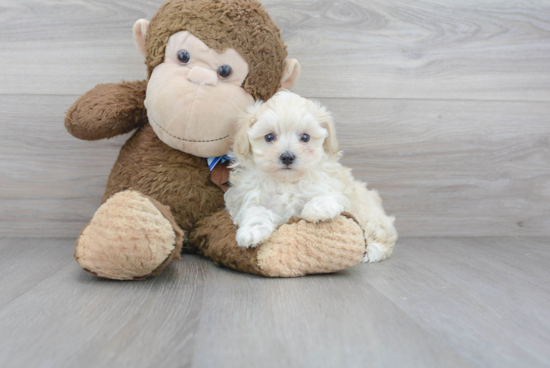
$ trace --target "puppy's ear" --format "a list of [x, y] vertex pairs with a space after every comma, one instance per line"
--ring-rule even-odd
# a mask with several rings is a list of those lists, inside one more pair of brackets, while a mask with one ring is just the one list
[[324, 141], [323, 146], [326, 153], [330, 155], [335, 155], [339, 152], [338, 149], [338, 142], [334, 125], [333, 119], [330, 113], [325, 108], [320, 105], [320, 103], [316, 102], [317, 108], [317, 118], [321, 126], [327, 130], [328, 134]]
[[242, 114], [237, 123], [235, 132], [233, 140], [233, 145], [232, 149], [236, 157], [241, 160], [247, 158], [250, 154], [251, 148], [248, 135], [248, 131], [257, 120], [258, 112], [263, 102], [258, 101], [255, 105], [248, 108], [246, 112]]
[[329, 118], [324, 124], [325, 129], [328, 131], [328, 135], [325, 139], [323, 146], [325, 151], [330, 155], [335, 155], [339, 152], [338, 147], [338, 142], [334, 125], [333, 118], [329, 116]]

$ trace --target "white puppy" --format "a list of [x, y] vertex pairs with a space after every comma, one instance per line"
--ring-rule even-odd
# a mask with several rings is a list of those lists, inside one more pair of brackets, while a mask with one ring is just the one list
[[364, 261], [373, 263], [391, 256], [398, 235], [393, 225], [394, 218], [386, 216], [377, 191], [368, 191], [365, 184], [354, 179], [350, 170], [339, 163], [340, 154], [331, 115], [320, 105], [288, 91], [281, 91], [266, 103], [258, 102], [243, 115], [237, 127], [233, 149], [232, 171], [230, 175], [230, 187], [225, 196], [226, 207], [238, 229], [236, 239], [241, 247], [254, 247], [268, 239], [277, 227], [285, 223], [294, 215], [314, 223], [333, 219], [344, 211], [353, 215], [363, 229], [367, 246]]

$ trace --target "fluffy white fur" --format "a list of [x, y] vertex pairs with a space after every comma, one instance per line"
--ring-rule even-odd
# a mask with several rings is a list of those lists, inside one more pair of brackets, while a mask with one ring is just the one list
[[[349, 168], [342, 166], [338, 161], [342, 154], [338, 152], [338, 145], [331, 116], [320, 104], [306, 99], [288, 91], [281, 91], [265, 103], [259, 102], [248, 110], [240, 119], [234, 141], [232, 171], [230, 175], [230, 187], [225, 196], [226, 207], [235, 224], [239, 226], [237, 233], [237, 243], [243, 247], [254, 247], [268, 239], [275, 229], [286, 222], [294, 215], [312, 222], [328, 221], [345, 211], [353, 215], [364, 231], [367, 246], [364, 261], [373, 263], [391, 256], [398, 235], [393, 225], [394, 218], [385, 215], [378, 192], [366, 189], [366, 184], [354, 179]], [[284, 153], [295, 157], [291, 165], [281, 158]]]

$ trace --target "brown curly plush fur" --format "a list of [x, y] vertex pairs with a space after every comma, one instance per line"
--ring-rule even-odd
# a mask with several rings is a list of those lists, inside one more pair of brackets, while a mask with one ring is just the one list
[[169, 207], [177, 223], [187, 232], [191, 231], [199, 220], [223, 208], [224, 204], [223, 193], [210, 179], [210, 173], [206, 160], [171, 148], [162, 142], [156, 135], [150, 125], [146, 124], [135, 132], [122, 148], [118, 158], [110, 174], [106, 190], [102, 200], [103, 203], [114, 194], [121, 191], [131, 189], [151, 197]]
[[165, 47], [171, 35], [181, 31], [188, 31], [198, 38], [211, 48], [222, 53], [226, 48], [233, 48], [246, 60], [249, 66], [249, 75], [241, 86], [256, 99], [267, 100], [278, 90], [283, 73], [285, 60], [287, 56], [286, 47], [281, 39], [279, 29], [271, 19], [261, 4], [254, 0], [173, 0], [164, 4], [153, 18], [150, 23], [146, 39], [147, 63], [149, 76], [155, 67], [164, 61], [165, 55]]
[[147, 80], [132, 82], [123, 82], [119, 84], [100, 84], [77, 100], [67, 112], [65, 120], [65, 128], [75, 137], [85, 140], [98, 140], [112, 137], [129, 132], [147, 123], [146, 112], [144, 104]]
[[236, 227], [226, 210], [222, 210], [209, 217], [205, 218], [197, 224], [197, 229], [190, 234], [190, 243], [194, 245], [194, 251], [206, 257], [213, 259], [215, 263], [220, 264], [232, 269], [259, 275], [268, 276], [258, 265], [257, 259], [257, 255], [259, 248], [245, 248], [239, 247], [235, 240], [236, 232]]

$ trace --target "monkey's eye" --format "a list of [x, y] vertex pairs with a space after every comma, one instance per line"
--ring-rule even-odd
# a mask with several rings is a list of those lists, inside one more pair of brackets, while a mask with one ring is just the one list
[[271, 133], [270, 133], [265, 136], [265, 140], [268, 142], [271, 142], [275, 140], [275, 135]]
[[304, 133], [304, 135], [303, 133], [300, 139], [303, 142], [308, 142], [310, 140], [310, 136], [309, 135]]
[[228, 65], [224, 65], [220, 67], [219, 66], [217, 73], [218, 71], [218, 76], [222, 79], [226, 79], [230, 77], [232, 73], [232, 68]]
[[185, 65], [189, 63], [190, 59], [190, 55], [188, 51], [186, 50], [182, 50], [178, 51], [178, 58], [181, 63]]

